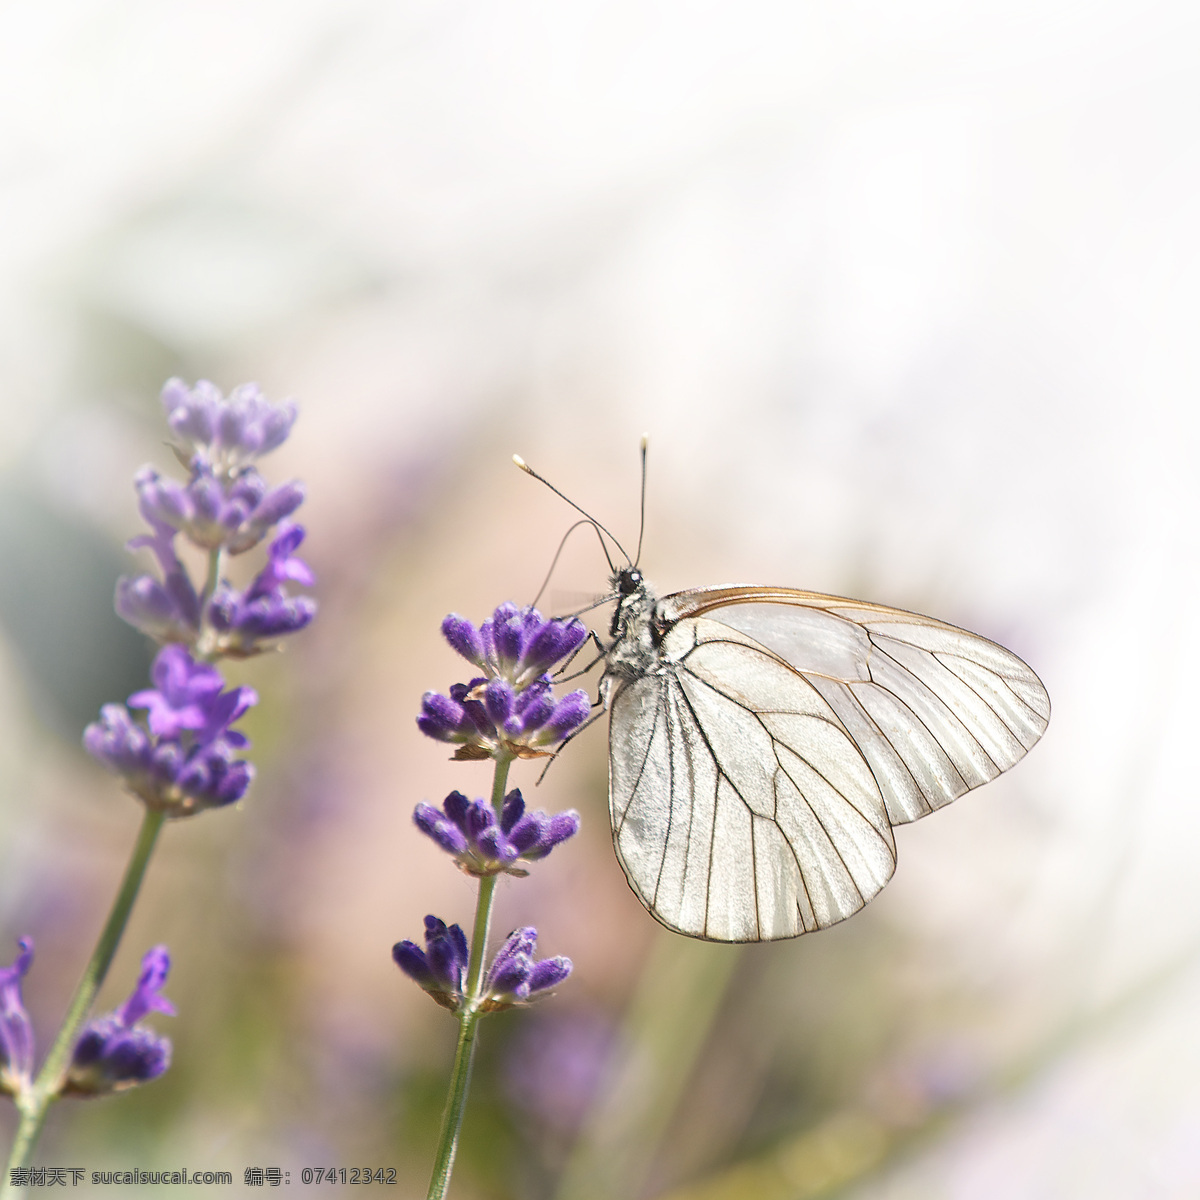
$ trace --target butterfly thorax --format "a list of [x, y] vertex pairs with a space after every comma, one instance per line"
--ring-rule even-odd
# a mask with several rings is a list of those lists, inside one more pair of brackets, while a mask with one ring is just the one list
[[623, 680], [638, 679], [651, 672], [658, 661], [658, 643], [660, 639], [654, 619], [656, 597], [635, 567], [626, 567], [615, 573], [611, 582], [618, 599], [610, 629], [612, 640], [606, 651], [606, 675]]

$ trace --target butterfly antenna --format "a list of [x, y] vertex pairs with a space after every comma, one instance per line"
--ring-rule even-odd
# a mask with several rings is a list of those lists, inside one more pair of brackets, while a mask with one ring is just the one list
[[[546, 486], [578, 512], [601, 533], [608, 537], [627, 562], [631, 561], [618, 540], [610, 531], [557, 488], [530, 467], [519, 455], [513, 454], [513, 462], [522, 470]], [[605, 552], [611, 570], [613, 564], [606, 548]]]
[[648, 433], [643, 433], [640, 445], [641, 465], [641, 485], [639, 535], [637, 547], [637, 555], [632, 565], [636, 568], [640, 562], [640, 557], [642, 548], [645, 523]]
[[566, 532], [561, 540], [542, 585], [532, 601], [530, 607], [536, 606], [547, 587], [568, 539], [575, 530], [584, 525], [590, 526], [596, 533], [601, 546], [602, 550], [609, 562], [610, 570], [614, 569], [602, 536], [592, 520], [588, 518], [576, 522]]

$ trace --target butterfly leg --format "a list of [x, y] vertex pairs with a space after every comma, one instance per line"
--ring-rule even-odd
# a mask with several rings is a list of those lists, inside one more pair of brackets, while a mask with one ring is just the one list
[[601, 696], [593, 703], [592, 707], [598, 710], [589, 719], [566, 738], [549, 757], [543, 770], [538, 777], [535, 786], [540, 785], [550, 767], [565, 747], [579, 734], [588, 728], [603, 715], [607, 705], [606, 698]]
[[[605, 647], [594, 630], [589, 630], [589, 637], [571, 654], [555, 677], [556, 682], [567, 682], [587, 674], [597, 665], [605, 659], [606, 653]], [[593, 641], [598, 651], [597, 656], [584, 668], [567, 675], [562, 674], [589, 640]]]

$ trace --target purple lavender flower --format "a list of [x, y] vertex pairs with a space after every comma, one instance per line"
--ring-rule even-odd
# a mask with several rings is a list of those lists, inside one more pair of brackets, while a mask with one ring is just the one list
[[22, 980], [29, 970], [33, 960], [34, 947], [31, 937], [18, 938], [19, 954], [10, 966], [0, 968], [0, 1091], [17, 1096], [31, 1084], [33, 1070], [34, 1045], [32, 1024], [23, 1004], [22, 993]]
[[487, 975], [486, 998], [480, 1007], [485, 1011], [496, 1011], [524, 1004], [563, 982], [573, 969], [570, 959], [561, 956], [539, 961], [535, 959], [537, 932], [532, 926], [515, 930], [507, 939], [495, 957]]
[[126, 544], [129, 550], [150, 549], [158, 561], [163, 577], [162, 583], [150, 575], [119, 578], [116, 590], [115, 607], [119, 616], [137, 629], [162, 642], [194, 643], [199, 632], [200, 616], [200, 600], [185, 568], [174, 549], [174, 529], [164, 523], [151, 520], [153, 532], [133, 538]]
[[[198, 621], [190, 611], [192, 605], [180, 601], [170, 588], [148, 574], [135, 577], [122, 576], [118, 579], [114, 604], [117, 614], [127, 623], [160, 643], [175, 642], [193, 645], [198, 633]], [[188, 579], [187, 588], [195, 600], [194, 589]]]
[[128, 1000], [114, 1012], [88, 1022], [76, 1043], [64, 1090], [66, 1094], [93, 1096], [123, 1090], [151, 1080], [163, 1074], [170, 1064], [171, 1042], [138, 1022], [153, 1010], [175, 1015], [174, 1006], [160, 994], [171, 965], [167, 948], [159, 944], [144, 955], [139, 980]]
[[227, 399], [207, 380], [190, 389], [179, 379], [167, 382], [161, 394], [171, 428], [186, 445], [175, 452], [190, 472], [186, 484], [163, 477], [154, 467], [144, 467], [135, 478], [140, 512], [152, 531], [129, 541], [129, 550], [150, 549], [159, 563], [161, 580], [148, 573], [118, 580], [115, 605], [120, 617], [157, 640], [198, 647], [207, 655], [246, 656], [264, 649], [269, 641], [307, 626], [315, 614], [315, 601], [286, 595], [284, 581], [313, 583], [312, 572], [294, 553], [305, 535], [299, 526], [284, 524], [271, 547], [268, 564], [245, 593], [222, 581], [203, 614], [199, 595], [178, 555], [174, 541], [180, 534], [205, 551], [240, 554], [252, 549], [295, 512], [305, 498], [304, 486], [295, 480], [272, 489], [251, 463], [287, 438], [297, 414], [294, 402], [272, 406], [252, 383], [237, 388]]
[[311, 622], [316, 612], [316, 602], [309, 597], [288, 595], [283, 585], [288, 580], [311, 586], [315, 578], [307, 563], [295, 555], [306, 534], [302, 526], [285, 523], [271, 544], [266, 566], [244, 592], [238, 592], [225, 581], [218, 587], [207, 609], [208, 620], [215, 635], [215, 645], [222, 654], [243, 658], [262, 651], [280, 637], [299, 631]]
[[528, 874], [518, 863], [535, 861], [545, 857], [557, 845], [575, 834], [579, 830], [580, 815], [572, 809], [550, 816], [541, 811], [527, 814], [520, 790], [516, 788], [505, 797], [498, 820], [492, 805], [484, 799], [471, 801], [457, 790], [446, 797], [441, 810], [427, 804], [418, 804], [413, 812], [416, 825], [450, 855], [466, 873], [477, 877], [502, 873], [523, 876]]
[[209, 463], [196, 459], [193, 463], [191, 476], [186, 486], [164, 478], [152, 467], [144, 467], [136, 477], [140, 511], [153, 528], [167, 527], [175, 533], [182, 533], [194, 544], [206, 550], [226, 549], [235, 554], [244, 552], [260, 542], [272, 527], [295, 511], [304, 500], [305, 492], [302, 485], [294, 481], [271, 490], [254, 467], [244, 467], [229, 479], [216, 475]]
[[157, 735], [175, 736], [184, 730], [199, 730], [207, 725], [214, 700], [220, 695], [224, 682], [219, 672], [209, 664], [196, 662], [185, 648], [177, 645], [167, 645], [157, 656], [151, 668], [151, 677], [157, 688], [140, 691], [130, 696], [128, 702], [131, 707], [148, 709], [148, 722], [151, 732]]
[[586, 628], [577, 620], [544, 619], [536, 610], [505, 603], [478, 629], [466, 619], [452, 613], [443, 621], [442, 632], [452, 647], [486, 673], [467, 684], [453, 684], [449, 696], [429, 691], [423, 698], [418, 726], [428, 737], [458, 745], [454, 758], [461, 760], [540, 757], [551, 753], [545, 748], [561, 742], [582, 726], [592, 711], [586, 691], [578, 690], [560, 699], [554, 698], [549, 670], [578, 650], [586, 636]]
[[109, 704], [102, 707], [100, 720], [86, 727], [83, 740], [86, 750], [120, 777], [147, 806], [177, 818], [235, 802], [244, 795], [253, 776], [253, 765], [234, 756], [249, 743], [243, 734], [231, 727], [257, 700], [257, 693], [245, 686], [223, 691], [223, 679], [212, 665], [196, 662], [184, 648], [171, 644], [160, 651], [151, 670], [157, 688], [136, 693], [129, 698], [130, 707], [148, 709], [148, 728], [134, 721], [125, 705]]
[[577, 619], [544, 619], [537, 610], [529, 607], [523, 609], [511, 602], [505, 602], [476, 630], [470, 621], [456, 614], [447, 615], [442, 625], [443, 635], [452, 647], [485, 673], [485, 677], [504, 679], [519, 691], [574, 653], [586, 638], [586, 627]]
[[449, 926], [433, 915], [425, 917], [425, 950], [408, 939], [395, 944], [392, 951], [393, 959], [401, 970], [428, 992], [435, 1001], [454, 1012], [462, 1006], [469, 956], [467, 941], [461, 927], [456, 924]]
[[190, 389], [181, 379], [173, 378], [163, 387], [161, 399], [172, 431], [200, 461], [220, 472], [251, 462], [279, 446], [287, 437], [297, 416], [296, 404], [290, 400], [275, 404], [268, 402], [255, 383], [240, 384], [226, 399], [214, 384], [203, 379]]

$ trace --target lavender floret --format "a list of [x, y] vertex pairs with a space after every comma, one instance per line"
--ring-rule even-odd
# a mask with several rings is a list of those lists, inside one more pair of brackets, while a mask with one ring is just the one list
[[421, 731], [431, 738], [459, 745], [453, 757], [460, 760], [548, 757], [553, 747], [579, 729], [590, 716], [591, 704], [586, 692], [578, 690], [557, 701], [553, 696], [549, 677], [542, 676], [515, 694], [507, 680], [481, 679], [450, 687], [450, 698], [428, 691], [422, 698], [422, 712], [416, 720]]
[[535, 959], [537, 931], [530, 926], [513, 931], [497, 954], [487, 975], [487, 997], [482, 1006], [485, 1010], [492, 1011], [523, 1004], [563, 982], [572, 970], [571, 960], [561, 956], [539, 961]]
[[32, 965], [34, 950], [33, 940], [27, 936], [18, 939], [19, 953], [10, 966], [0, 968], [0, 1091], [17, 1096], [31, 1084], [34, 1061], [34, 1040], [32, 1024], [22, 1000], [22, 981]]
[[68, 1094], [94, 1096], [124, 1090], [163, 1075], [170, 1063], [171, 1042], [139, 1021], [154, 1010], [174, 1016], [176, 1008], [160, 994], [171, 965], [167, 948], [159, 945], [153, 948], [144, 956], [139, 980], [128, 1000], [114, 1012], [88, 1022], [75, 1045], [64, 1091]]
[[535, 963], [528, 978], [528, 988], [531, 996], [558, 986], [569, 976], [573, 968], [573, 964], [570, 959], [564, 956], [541, 960]]
[[[272, 528], [288, 517], [301, 505], [306, 495], [305, 487], [296, 480], [270, 491], [249, 509], [244, 527], [238, 535], [231, 538], [227, 544], [231, 553], [240, 554], [258, 544]], [[236, 486], [241, 488], [244, 475]], [[309, 578], [303, 582], [311, 583], [313, 579]]]
[[223, 680], [217, 669], [209, 664], [196, 662], [184, 647], [170, 644], [158, 654], [151, 670], [151, 679], [158, 687], [134, 693], [128, 700], [130, 707], [148, 709], [148, 722], [151, 732], [157, 735], [175, 736], [184, 730], [198, 730], [209, 722], [209, 713], [223, 686]]
[[505, 796], [499, 819], [490, 803], [482, 799], [472, 801], [456, 790], [446, 797], [441, 810], [427, 804], [419, 804], [414, 811], [414, 823], [452, 857], [463, 871], [477, 877], [505, 873], [522, 876], [528, 873], [519, 864], [542, 859], [558, 844], [577, 833], [580, 821], [578, 813], [570, 809], [551, 817], [541, 811], [528, 815], [519, 788]]
[[450, 614], [444, 620], [441, 627], [443, 635], [452, 648], [479, 668], [484, 666], [485, 651], [483, 641], [479, 632], [470, 621], [456, 614]]
[[130, 624], [151, 636], [164, 641], [194, 642], [199, 632], [200, 601], [185, 568], [175, 552], [174, 541], [175, 531], [165, 524], [152, 522], [154, 532], [133, 538], [126, 544], [129, 550], [150, 549], [158, 561], [163, 577], [162, 583], [147, 575], [134, 578], [124, 577], [118, 580], [115, 603], [118, 614]]
[[173, 378], [163, 387], [162, 400], [171, 429], [201, 460], [219, 470], [250, 462], [276, 448], [286, 439], [297, 416], [296, 404], [289, 400], [276, 405], [267, 401], [256, 384], [248, 383], [235, 388], [226, 400], [212, 382], [201, 380], [191, 390], [181, 379]]
[[126, 622], [159, 642], [193, 643], [198, 633], [193, 605], [183, 604], [165, 586], [151, 575], [118, 578], [114, 603], [117, 614]]
[[464, 742], [476, 732], [474, 722], [468, 723], [465, 708], [452, 696], [448, 697], [434, 692], [427, 692], [422, 698], [422, 712], [417, 722], [421, 731], [434, 739], [449, 742]]
[[431, 914], [425, 918], [424, 951], [409, 939], [394, 944], [392, 955], [396, 965], [444, 1007], [456, 1011], [462, 1004], [469, 954], [466, 938], [461, 928], [457, 924], [449, 926]]
[[221, 675], [209, 664], [195, 662], [183, 647], [171, 645], [159, 652], [151, 671], [158, 688], [135, 693], [128, 699], [131, 707], [148, 709], [148, 729], [134, 720], [125, 706], [113, 704], [103, 706], [100, 720], [86, 727], [83, 740], [88, 752], [120, 777], [148, 807], [178, 817], [240, 801], [254, 776], [252, 765], [235, 757], [249, 742], [241, 732], [231, 727], [258, 699], [254, 690], [245, 686], [224, 690]]
[[520, 690], [574, 653], [586, 638], [586, 627], [577, 619], [543, 618], [535, 608], [520, 609], [510, 601], [497, 607], [492, 616], [477, 630], [471, 622], [457, 614], [451, 614], [443, 621], [442, 632], [451, 646], [470, 661], [481, 668], [489, 678], [503, 678]]
[[218, 586], [206, 611], [219, 650], [228, 656], [245, 657], [264, 651], [279, 638], [304, 629], [315, 617], [317, 605], [310, 597], [288, 595], [283, 586], [286, 580], [309, 585], [316, 580], [307, 563], [294, 554], [305, 538], [305, 530], [300, 525], [284, 524], [271, 544], [266, 565], [245, 591], [236, 591], [225, 580]]
[[432, 806], [419, 804], [414, 811], [414, 820], [418, 828], [432, 838], [441, 848], [452, 855], [459, 855], [467, 851], [467, 841], [465, 835], [452, 821], [447, 819]]
[[164, 478], [152, 467], [144, 467], [135, 478], [141, 514], [156, 532], [166, 528], [173, 534], [181, 534], [204, 550], [225, 549], [240, 554], [258, 544], [274, 526], [294, 512], [304, 500], [306, 490], [296, 481], [271, 490], [255, 468], [246, 466], [229, 478], [216, 473], [210, 464], [198, 458], [192, 462], [190, 479], [185, 486]]

